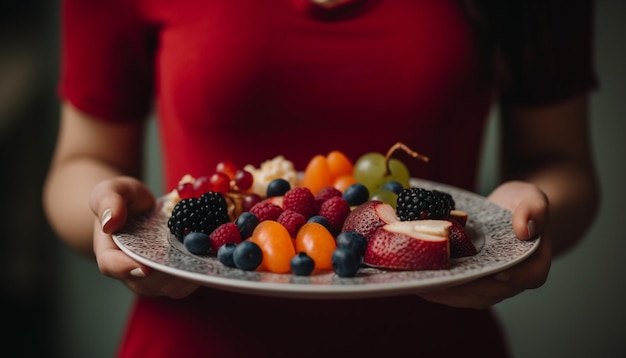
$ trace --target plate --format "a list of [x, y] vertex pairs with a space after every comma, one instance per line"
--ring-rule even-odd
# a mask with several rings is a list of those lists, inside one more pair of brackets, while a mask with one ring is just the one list
[[120, 249], [137, 261], [156, 270], [196, 282], [204, 286], [243, 293], [270, 296], [298, 298], [333, 299], [378, 297], [420, 292], [457, 285], [506, 269], [525, 259], [537, 248], [539, 240], [523, 241], [516, 238], [511, 225], [511, 212], [489, 201], [477, 194], [451, 186], [426, 180], [412, 179], [411, 186], [433, 189], [447, 192], [453, 196], [457, 209], [467, 211], [468, 217], [467, 228], [479, 252], [475, 256], [453, 260], [451, 269], [445, 270], [393, 271], [362, 267], [355, 278], [341, 278], [331, 272], [317, 273], [307, 277], [266, 272], [246, 271], [224, 266], [214, 256], [200, 256], [189, 253], [178, 239], [169, 233], [167, 226], [168, 215], [162, 209], [165, 200], [160, 199], [152, 211], [130, 218], [122, 230], [113, 235], [113, 239]]

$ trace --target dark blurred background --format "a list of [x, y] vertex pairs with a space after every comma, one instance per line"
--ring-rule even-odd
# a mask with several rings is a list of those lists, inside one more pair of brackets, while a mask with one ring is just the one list
[[[32, 357], [93, 358], [113, 356], [132, 296], [119, 282], [103, 277], [94, 263], [73, 253], [54, 237], [44, 220], [40, 204], [41, 186], [49, 161], [57, 128], [59, 106], [55, 91], [58, 74], [58, 0], [0, 0], [0, 196], [3, 202], [1, 219], [0, 280], [3, 333], [0, 342], [0, 357]], [[550, 278], [545, 286], [501, 303], [497, 307], [507, 328], [515, 357], [624, 357], [623, 341], [626, 318], [626, 286], [624, 265], [626, 242], [624, 236], [622, 207], [626, 199], [626, 163], [624, 159], [626, 152], [626, 43], [623, 38], [626, 33], [626, 0], [598, 0], [596, 15], [596, 62], [601, 85], [592, 98], [592, 132], [595, 152], [604, 192], [599, 217], [584, 242], [566, 256], [555, 260]], [[148, 150], [146, 180], [157, 195], [162, 194], [155, 128], [152, 121], [147, 144]], [[488, 131], [480, 191], [485, 194], [493, 184], [496, 123], [492, 121]]]
[[0, 342], [0, 355], [7, 357], [45, 357], [61, 351], [53, 333], [57, 328], [55, 314], [58, 303], [54, 294], [59, 278], [56, 269], [59, 259], [57, 242], [45, 223], [40, 205], [41, 185], [50, 156], [57, 124], [58, 104], [54, 95], [54, 87], [57, 75], [57, 1], [17, 0], [0, 0], [0, 197], [3, 203], [0, 218], [0, 226], [2, 242], [0, 252], [0, 282], [3, 331]]

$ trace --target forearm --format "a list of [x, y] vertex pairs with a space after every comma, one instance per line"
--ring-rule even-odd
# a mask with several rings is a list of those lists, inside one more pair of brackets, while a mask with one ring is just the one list
[[95, 186], [103, 180], [122, 175], [137, 176], [140, 171], [142, 154], [143, 125], [141, 121], [134, 121], [126, 123], [115, 123], [90, 116], [78, 110], [68, 103], [63, 103], [58, 139], [50, 169], [44, 186], [43, 201], [45, 212], [52, 227], [60, 238], [75, 250], [87, 255], [93, 255], [92, 240], [95, 217], [90, 206], [89, 199]]
[[550, 220], [549, 232], [552, 238], [553, 251], [556, 255], [570, 248], [583, 237], [595, 216], [599, 205], [599, 187], [592, 155], [588, 124], [589, 102], [587, 95], [583, 94], [552, 105], [537, 108], [521, 109], [508, 109], [503, 111], [503, 174], [504, 180], [522, 180], [535, 184], [548, 196]]
[[93, 235], [94, 215], [89, 206], [89, 197], [95, 185], [103, 180], [123, 174], [113, 167], [88, 157], [76, 157], [53, 165], [46, 181], [44, 189], [44, 208], [49, 221], [58, 236], [72, 248], [81, 253], [89, 256], [93, 255], [92, 239]]

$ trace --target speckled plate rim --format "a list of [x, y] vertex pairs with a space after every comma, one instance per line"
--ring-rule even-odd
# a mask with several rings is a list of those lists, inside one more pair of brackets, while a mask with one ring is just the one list
[[474, 193], [448, 185], [419, 179], [412, 179], [411, 186], [446, 191], [453, 196], [457, 208], [468, 212], [468, 229], [472, 230], [474, 243], [481, 249], [477, 255], [454, 261], [450, 270], [390, 271], [363, 267], [355, 278], [340, 278], [331, 272], [317, 273], [308, 277], [300, 277], [289, 274], [278, 274], [266, 272], [251, 272], [225, 267], [215, 257], [194, 255], [188, 252], [181, 243], [170, 234], [166, 224], [168, 216], [162, 209], [163, 201], [159, 199], [155, 208], [150, 212], [130, 218], [124, 228], [112, 236], [114, 241], [121, 250], [137, 261], [154, 269], [210, 287], [249, 294], [297, 298], [331, 299], [377, 297], [420, 292], [457, 285], [501, 271], [522, 261], [534, 252], [540, 240], [523, 241], [516, 238], [511, 227], [511, 212]]

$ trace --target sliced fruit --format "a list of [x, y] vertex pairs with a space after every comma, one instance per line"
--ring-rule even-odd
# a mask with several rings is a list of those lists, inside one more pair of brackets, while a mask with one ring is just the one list
[[388, 269], [407, 270], [419, 270], [430, 269], [434, 270], [450, 268], [451, 263], [450, 258], [449, 230], [452, 224], [446, 220], [419, 220], [403, 222], [399, 221], [379, 227], [371, 236], [364, 255], [364, 263], [370, 266]]
[[449, 233], [450, 247], [451, 257], [454, 258], [473, 256], [477, 254], [477, 250], [470, 237], [466, 231], [462, 224], [453, 219], [448, 220], [452, 223]]
[[458, 222], [464, 227], [466, 225], [468, 217], [468, 213], [464, 211], [460, 210], [451, 210], [450, 213], [450, 218]]
[[349, 213], [344, 222], [342, 229], [342, 231], [355, 231], [368, 239], [377, 228], [386, 224], [397, 221], [396, 212], [390, 204], [379, 201], [369, 201], [358, 206]]

